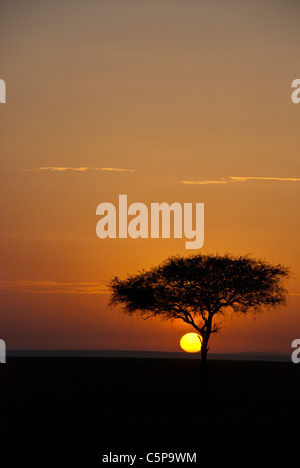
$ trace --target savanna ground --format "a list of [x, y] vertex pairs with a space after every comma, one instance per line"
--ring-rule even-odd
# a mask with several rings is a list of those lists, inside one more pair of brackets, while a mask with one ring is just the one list
[[197, 375], [199, 364], [198, 360], [182, 359], [120, 358], [11, 357], [0, 368], [2, 413], [1, 442], [3, 448], [49, 448], [52, 452], [56, 448], [87, 448], [100, 452], [141, 453], [145, 451], [200, 452], [207, 447], [217, 448], [224, 447], [289, 447], [298, 443], [298, 429], [300, 418], [300, 364], [256, 361], [210, 361], [206, 395], [201, 397], [197, 389]]

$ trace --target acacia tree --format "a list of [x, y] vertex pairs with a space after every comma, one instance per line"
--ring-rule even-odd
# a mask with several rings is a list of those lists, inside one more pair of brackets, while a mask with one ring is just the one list
[[110, 304], [114, 306], [121, 305], [124, 312], [130, 314], [136, 313], [143, 318], [158, 317], [169, 320], [180, 319], [193, 327], [202, 338], [201, 355], [201, 375], [205, 377], [207, 366], [208, 343], [212, 333], [218, 332], [222, 318], [226, 313], [243, 314], [256, 313], [263, 308], [273, 308], [286, 304], [287, 292], [284, 286], [284, 281], [289, 275], [289, 269], [281, 265], [272, 265], [262, 259], [254, 259], [248, 256], [241, 256], [235, 257], [227, 254], [223, 256], [211, 254], [207, 255], [198, 254], [187, 257], [175, 256], [169, 258], [161, 264], [147, 271], [143, 270], [137, 274], [129, 276], [124, 281], [114, 276], [109, 285], [112, 294]]

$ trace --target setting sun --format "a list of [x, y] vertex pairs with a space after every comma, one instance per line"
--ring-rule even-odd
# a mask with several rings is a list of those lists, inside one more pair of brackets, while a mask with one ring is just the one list
[[192, 353], [198, 352], [201, 350], [202, 338], [199, 334], [195, 333], [188, 333], [184, 335], [183, 335], [180, 341], [180, 345], [183, 350], [187, 352]]

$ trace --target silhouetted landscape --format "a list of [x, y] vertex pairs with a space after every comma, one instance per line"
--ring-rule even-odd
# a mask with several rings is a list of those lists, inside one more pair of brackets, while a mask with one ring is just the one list
[[[292, 449], [300, 444], [300, 265], [299, 244], [300, 220], [300, 100], [299, 33], [300, 1], [275, 1], [85, 0], [43, 1], [0, 1], [0, 52], [1, 186], [0, 369], [0, 468], [33, 468], [33, 457], [37, 457], [38, 468], [93, 468], [112, 461], [115, 466], [150, 465], [140, 460], [148, 453], [198, 453], [194, 465], [202, 468], [204, 451], [213, 457], [231, 447], [234, 454], [252, 454], [254, 448]], [[100, 459], [113, 453], [136, 455], [136, 462]], [[178, 466], [177, 460], [165, 460], [164, 466]], [[150, 460], [154, 467], [162, 460]]]
[[1, 386], [1, 400], [4, 404], [5, 423], [2, 427], [2, 446], [9, 448], [71, 448], [82, 447], [96, 449], [101, 452], [126, 449], [126, 454], [144, 450], [199, 451], [204, 447], [264, 447], [289, 446], [298, 440], [297, 426], [300, 413], [300, 367], [292, 363], [282, 362], [211, 360], [209, 364], [206, 397], [199, 395], [197, 387], [197, 378], [200, 362], [195, 359], [88, 357], [9, 357], [5, 365], [0, 366]]

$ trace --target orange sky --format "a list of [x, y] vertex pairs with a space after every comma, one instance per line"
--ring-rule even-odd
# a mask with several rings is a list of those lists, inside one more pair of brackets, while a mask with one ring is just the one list
[[290, 298], [288, 307], [263, 315], [254, 322], [252, 318], [228, 319], [220, 336], [213, 336], [211, 351], [266, 351], [291, 352], [290, 343], [300, 335], [299, 181], [300, 177], [299, 158], [300, 136], [300, 106], [291, 102], [291, 82], [299, 76], [299, 6], [296, 2], [242, 1], [214, 2], [141, 0], [49, 2], [7, 0], [0, 3], [0, 78], [6, 80], [7, 104], [0, 104], [1, 146], [1, 335], [9, 349], [121, 349], [178, 351], [180, 335], [190, 330], [184, 323], [135, 320], [107, 307], [109, 297], [103, 285], [114, 275], [123, 276], [158, 263], [173, 254], [188, 255], [183, 239], [99, 239], [96, 235], [96, 206], [103, 201], [117, 204], [119, 194], [128, 194], [128, 202], [196, 202], [205, 204], [205, 241], [201, 252], [248, 254], [290, 266], [295, 277], [289, 282]]

